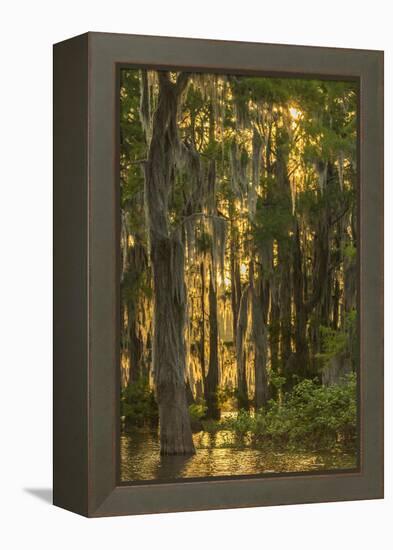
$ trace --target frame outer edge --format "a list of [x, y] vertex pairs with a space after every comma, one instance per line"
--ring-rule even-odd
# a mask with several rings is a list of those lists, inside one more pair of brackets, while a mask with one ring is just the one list
[[88, 321], [87, 298], [87, 242], [88, 230], [87, 207], [87, 174], [88, 162], [87, 139], [87, 34], [54, 45], [53, 50], [53, 201], [53, 285], [54, 289], [53, 306], [53, 501], [55, 505], [85, 516], [88, 512], [88, 432], [87, 325]]
[[[363, 206], [374, 229], [365, 247], [367, 252], [378, 264], [372, 273], [367, 270], [368, 282], [361, 292], [372, 296], [366, 300], [367, 312], [372, 311], [376, 327], [366, 323], [368, 354], [376, 353], [376, 369], [372, 369], [370, 359], [366, 365], [365, 387], [367, 427], [365, 469], [358, 473], [347, 473], [243, 479], [217, 480], [117, 487], [115, 480], [116, 465], [114, 419], [108, 418], [116, 409], [116, 390], [112, 386], [114, 354], [113, 346], [115, 330], [111, 323], [116, 322], [115, 293], [112, 285], [117, 283], [114, 273], [115, 212], [114, 149], [114, 86], [115, 64], [147, 64], [159, 66], [198, 67], [204, 71], [235, 72], [244, 61], [244, 72], [260, 71], [297, 76], [343, 79], [360, 78], [366, 92], [367, 117], [375, 117], [374, 137], [378, 144], [373, 144], [367, 132], [361, 146], [363, 156], [361, 179], [368, 196], [383, 188], [383, 173], [381, 163], [383, 159], [383, 110], [380, 104], [383, 97], [383, 53], [373, 51], [256, 44], [95, 33], [89, 33], [91, 54], [90, 66], [91, 84], [89, 95], [89, 170], [91, 196], [89, 269], [91, 274], [91, 327], [91, 370], [89, 376], [89, 467], [91, 478], [89, 486], [89, 516], [102, 516], [286, 504], [381, 498], [383, 494], [382, 481], [383, 446], [381, 395], [383, 381], [382, 318], [383, 279], [380, 271], [383, 258], [381, 217], [383, 198], [379, 193], [377, 204]], [[362, 127], [370, 128], [370, 121], [364, 121], [362, 112]], [[200, 61], [207, 60], [212, 65], [206, 66]], [[224, 51], [228, 48], [230, 55], [225, 58]], [[374, 179], [367, 178], [374, 171]], [[371, 449], [370, 440], [377, 448]], [[367, 95], [372, 103], [367, 103]]]
[[361, 154], [360, 163], [361, 182], [360, 205], [360, 243], [361, 247], [360, 270], [361, 295], [363, 326], [361, 330], [360, 348], [362, 368], [362, 396], [361, 407], [362, 411], [363, 469], [369, 493], [375, 498], [384, 498], [384, 274], [384, 121], [384, 53], [380, 51], [368, 52], [361, 78], [361, 142], [360, 146]]

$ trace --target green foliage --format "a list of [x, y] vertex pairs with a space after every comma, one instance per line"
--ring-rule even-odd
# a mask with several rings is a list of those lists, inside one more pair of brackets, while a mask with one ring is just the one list
[[144, 188], [144, 184], [143, 177], [141, 171], [140, 166], [136, 165], [137, 166], [129, 166], [128, 169], [125, 182], [123, 180], [122, 191], [122, 198], [123, 204], [136, 198], [141, 194]]
[[189, 406], [189, 413], [191, 421], [192, 422], [197, 422], [203, 419], [205, 416], [208, 408], [204, 400], [203, 399], [198, 402], [199, 403], [194, 403], [190, 405]]
[[267, 103], [282, 104], [290, 99], [298, 81], [293, 80], [265, 77], [245, 77], [243, 78], [232, 78], [231, 80], [233, 92], [239, 100], [246, 101], [250, 99], [254, 101], [263, 101]]
[[328, 362], [332, 357], [349, 351], [350, 345], [355, 331], [357, 315], [356, 310], [353, 310], [345, 315], [342, 328], [338, 330], [335, 330], [330, 327], [321, 326], [320, 328], [322, 353], [318, 354], [317, 357], [323, 360], [324, 363]]
[[217, 402], [220, 409], [222, 408], [231, 401], [235, 398], [235, 391], [233, 388], [229, 387], [219, 387], [217, 391]]
[[240, 410], [236, 416], [228, 418], [225, 422], [225, 428], [233, 431], [239, 435], [245, 435], [249, 433], [254, 435], [258, 434], [262, 434], [265, 430], [265, 422], [263, 414], [257, 414], [253, 415], [249, 412], [245, 410]]
[[138, 272], [129, 270], [125, 275], [121, 287], [122, 295], [125, 301], [132, 302], [136, 303], [138, 297], [143, 294], [148, 298], [152, 298], [152, 286], [150, 278], [146, 271]]
[[[261, 245], [274, 239], [283, 244], [290, 240], [290, 235], [289, 233], [294, 221], [291, 204], [289, 196], [282, 196], [278, 195], [274, 200], [268, 201], [258, 198], [256, 212], [253, 227], [253, 233], [256, 243]], [[266, 180], [266, 188], [274, 188], [274, 180]]]
[[316, 381], [306, 380], [299, 383], [287, 397], [282, 406], [275, 402], [271, 404], [266, 416], [267, 432], [274, 438], [283, 439], [293, 445], [299, 442], [310, 445], [321, 446], [328, 446], [336, 443], [340, 438], [344, 438], [346, 442], [351, 442], [356, 432], [356, 379], [355, 375], [349, 375], [345, 385], [320, 386]]
[[212, 434], [222, 430], [223, 426], [222, 422], [216, 420], [210, 419], [203, 419], [201, 423], [204, 432], [206, 432]]
[[270, 374], [269, 379], [270, 383], [274, 388], [278, 389], [282, 388], [285, 384], [286, 382], [286, 378], [282, 376], [281, 376], [273, 371], [271, 371]]
[[158, 409], [154, 394], [145, 380], [140, 380], [130, 384], [121, 391], [121, 415], [125, 420], [128, 425], [139, 427], [158, 423]]
[[352, 445], [356, 435], [357, 416], [356, 395], [356, 378], [353, 374], [347, 376], [344, 385], [321, 386], [316, 380], [304, 380], [296, 385], [291, 392], [286, 395], [282, 403], [271, 399], [266, 410], [262, 409], [253, 414], [243, 410], [238, 413], [236, 417], [231, 418], [222, 423], [222, 429], [232, 430], [240, 435], [250, 434], [253, 438], [262, 443], [270, 443], [278, 445], [285, 445], [296, 448], [309, 447], [314, 447], [318, 449], [328, 448], [340, 442], [346, 445]]
[[343, 249], [343, 256], [351, 260], [355, 260], [356, 259], [356, 255], [357, 253], [356, 248], [353, 243], [347, 243]]
[[321, 326], [320, 330], [322, 341], [322, 345], [323, 353], [318, 355], [321, 359], [327, 360], [345, 351], [347, 344], [347, 333], [343, 331], [335, 330], [329, 327]]

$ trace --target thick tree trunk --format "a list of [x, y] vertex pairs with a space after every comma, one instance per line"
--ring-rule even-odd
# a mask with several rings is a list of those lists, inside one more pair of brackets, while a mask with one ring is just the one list
[[194, 404], [195, 404], [195, 400], [191, 387], [190, 382], [191, 381], [187, 380], [186, 385], [186, 398], [188, 406]]
[[[185, 303], [173, 294], [173, 278], [172, 259], [183, 252], [183, 246], [181, 242], [175, 240], [162, 238], [156, 239], [151, 243], [154, 280], [154, 322], [153, 345], [153, 364], [159, 412], [161, 454], [188, 454], [194, 452], [185, 388], [185, 352], [184, 337]], [[183, 274], [183, 264], [179, 273]]]
[[145, 194], [147, 221], [149, 230], [154, 290], [153, 368], [159, 413], [160, 431], [160, 451], [162, 455], [181, 454], [190, 454], [195, 453], [187, 404], [185, 380], [185, 353], [184, 330], [185, 319], [184, 250], [179, 236], [170, 229], [168, 211], [169, 196], [174, 186], [174, 173], [181, 146], [179, 142], [177, 126], [177, 116], [181, 95], [187, 83], [187, 76], [180, 72], [175, 85], [167, 73], [158, 72], [160, 87], [157, 108], [154, 115], [147, 161], [145, 165]]
[[210, 351], [209, 356], [209, 368], [206, 380], [206, 385], [205, 396], [207, 407], [207, 417], [218, 420], [220, 417], [220, 412], [217, 399], [218, 379], [218, 331], [217, 302], [216, 285], [213, 280], [214, 274], [212, 269], [210, 270], [209, 293], [209, 323], [210, 327], [209, 336], [209, 347]]

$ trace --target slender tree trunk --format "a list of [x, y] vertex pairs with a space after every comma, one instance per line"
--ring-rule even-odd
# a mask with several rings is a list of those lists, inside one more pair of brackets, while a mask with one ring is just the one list
[[[139, 380], [143, 376], [142, 367], [142, 360], [144, 345], [143, 340], [140, 336], [138, 329], [137, 317], [139, 308], [142, 302], [139, 281], [142, 274], [147, 268], [147, 256], [146, 249], [140, 241], [137, 235], [135, 245], [129, 247], [128, 244], [124, 246], [123, 259], [123, 274], [121, 284], [123, 285], [131, 279], [134, 290], [132, 298], [123, 303], [122, 316], [123, 321], [122, 326], [122, 331], [123, 349], [128, 361], [129, 369], [128, 383], [133, 383]], [[127, 316], [127, 322], [126, 327], [124, 321], [124, 308], [126, 308]], [[128, 233], [125, 238], [128, 240]]]
[[204, 391], [205, 393], [206, 383], [206, 374], [205, 351], [205, 283], [205, 264], [203, 259], [200, 265], [201, 283], [201, 326], [200, 349], [200, 355], [201, 373]]
[[217, 306], [217, 301], [216, 284], [213, 278], [215, 275], [212, 268], [210, 270], [209, 293], [209, 324], [210, 328], [209, 333], [209, 347], [210, 351], [209, 356], [209, 368], [206, 380], [206, 389], [205, 396], [207, 407], [207, 414], [209, 418], [218, 419], [220, 418], [220, 411], [218, 406], [217, 395], [219, 378], [218, 367], [218, 329]]
[[162, 455], [179, 454], [190, 454], [195, 453], [187, 404], [185, 380], [185, 350], [184, 333], [185, 317], [184, 248], [179, 236], [169, 228], [168, 206], [169, 196], [174, 186], [174, 172], [180, 149], [177, 125], [177, 116], [181, 95], [187, 83], [187, 76], [183, 73], [179, 74], [176, 84], [171, 81], [168, 74], [164, 72], [158, 72], [160, 86], [157, 107], [154, 116], [151, 131], [151, 139], [145, 169], [145, 197], [150, 240], [154, 290], [153, 368], [156, 388], [160, 426], [160, 451]]
[[[244, 343], [242, 340], [242, 335], [246, 319], [240, 319], [241, 304], [243, 298], [243, 311], [247, 306], [247, 296], [242, 297], [240, 273], [240, 268], [236, 253], [236, 234], [232, 226], [232, 233], [230, 257], [231, 271], [231, 300], [233, 324], [233, 340], [236, 360], [237, 372], [237, 400], [239, 409], [249, 409], [247, 382], [246, 376]], [[243, 315], [244, 318], [244, 310]]]
[[230, 259], [231, 267], [231, 301], [233, 321], [233, 336], [234, 346], [236, 350], [236, 344], [237, 322], [240, 304], [241, 295], [241, 291], [240, 270], [238, 262], [236, 256], [235, 245], [236, 247], [234, 232], [232, 230], [231, 249]]
[[246, 372], [246, 363], [247, 355], [246, 350], [247, 318], [248, 314], [249, 286], [247, 285], [244, 289], [241, 296], [237, 321], [236, 334], [236, 348], [237, 370], [237, 379], [238, 383], [237, 388], [237, 392], [238, 410], [242, 409], [249, 410], [248, 390]]
[[291, 347], [291, 265], [291, 255], [288, 249], [288, 243], [283, 244], [281, 243], [278, 248], [278, 260], [280, 268], [280, 331], [281, 353], [281, 361], [283, 376], [287, 375], [288, 362], [292, 352]]
[[293, 266], [293, 285], [295, 312], [296, 319], [295, 328], [295, 338], [296, 360], [296, 364], [300, 373], [304, 376], [307, 372], [308, 366], [308, 348], [306, 331], [307, 327], [307, 311], [305, 305], [304, 286], [303, 261], [301, 248], [299, 227], [297, 222], [295, 228], [294, 243]]
[[250, 262], [250, 283], [252, 323], [251, 331], [254, 344], [254, 366], [255, 386], [254, 405], [256, 410], [266, 406], [269, 398], [266, 363], [267, 365], [267, 333], [264, 315], [264, 305], [261, 300], [261, 296], [257, 295], [254, 278], [254, 267], [253, 262]]
[[256, 294], [253, 294], [252, 301], [253, 312], [253, 328], [255, 352], [254, 364], [255, 376], [255, 393], [254, 404], [256, 410], [266, 406], [269, 399], [269, 394], [267, 378], [266, 362], [267, 349], [266, 332], [266, 328], [262, 322], [262, 315]]
[[133, 383], [138, 381], [141, 377], [141, 356], [143, 343], [140, 340], [137, 333], [137, 326], [134, 309], [133, 305], [129, 304], [128, 311], [129, 316], [128, 321], [129, 338], [128, 345], [128, 355], [130, 371], [129, 379], [129, 383]]
[[340, 286], [338, 278], [336, 277], [334, 287], [333, 301], [332, 306], [332, 328], [335, 330], [339, 329], [338, 328], [339, 319], [340, 297]]
[[[277, 300], [276, 293], [274, 289], [272, 289], [271, 294], [270, 328], [269, 333], [270, 358], [271, 362], [271, 369], [274, 374], [280, 374], [279, 369], [279, 351], [280, 317], [280, 312], [279, 305]], [[273, 397], [276, 398], [278, 397], [278, 393], [275, 387], [273, 387]]]
[[287, 380], [287, 387], [290, 387], [293, 368], [293, 359], [291, 343], [292, 335], [292, 294], [291, 267], [293, 251], [292, 248], [292, 237], [288, 232], [293, 229], [291, 189], [288, 174], [288, 153], [285, 145], [288, 141], [288, 136], [286, 130], [280, 130], [280, 142], [277, 146], [277, 159], [274, 168], [278, 196], [281, 206], [287, 217], [284, 238], [278, 242], [278, 249], [279, 289], [280, 329], [280, 362], [281, 372]]
[[344, 281], [343, 304], [343, 313], [347, 314], [356, 308], [356, 287], [357, 265], [356, 257], [351, 258], [351, 257], [346, 256], [343, 261]]

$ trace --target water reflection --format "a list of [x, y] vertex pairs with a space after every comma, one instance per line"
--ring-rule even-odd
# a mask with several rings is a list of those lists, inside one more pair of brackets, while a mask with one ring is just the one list
[[156, 433], [150, 432], [135, 431], [121, 434], [121, 481], [151, 480], [168, 480], [178, 478], [210, 477], [238, 475], [251, 475], [267, 473], [294, 472], [337, 469], [350, 469], [356, 467], [356, 453], [344, 453], [337, 449], [328, 452], [296, 451], [288, 451], [256, 448], [249, 439], [240, 437], [229, 431], [220, 431], [215, 433], [199, 432], [193, 435], [197, 453], [192, 456], [177, 456], [161, 457], [159, 451], [159, 442]]

